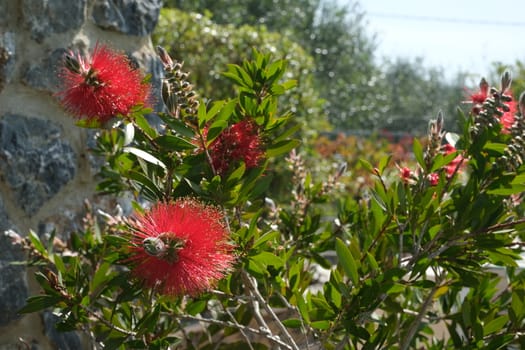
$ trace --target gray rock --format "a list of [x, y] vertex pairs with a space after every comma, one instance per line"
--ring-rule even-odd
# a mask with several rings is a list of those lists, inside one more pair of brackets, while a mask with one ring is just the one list
[[151, 34], [157, 23], [162, 4], [161, 0], [96, 0], [94, 5], [92, 14], [94, 23], [102, 28], [119, 32], [130, 35], [143, 36]]
[[56, 330], [56, 324], [60, 319], [51, 312], [43, 312], [43, 318], [46, 336], [48, 337], [56, 349], [65, 350], [75, 350], [82, 349], [82, 344], [80, 338], [77, 333], [73, 331], [65, 332], [60, 332]]
[[5, 230], [14, 228], [8, 217], [1, 194], [0, 195], [0, 252], [3, 252], [0, 255], [0, 326], [3, 326], [19, 317], [17, 311], [24, 306], [28, 295], [28, 288], [26, 278], [26, 268], [22, 265], [14, 265], [11, 263], [25, 260], [25, 253], [17, 246], [12, 244], [11, 238], [3, 234]]
[[0, 92], [5, 85], [10, 82], [14, 71], [15, 63], [15, 34], [11, 32], [6, 32], [0, 35]]
[[60, 82], [57, 73], [60, 65], [62, 64], [66, 49], [61, 48], [55, 50], [48, 56], [39, 61], [37, 61], [29, 65], [23, 77], [23, 82], [29, 86], [39, 90], [54, 92], [57, 92], [59, 87]]
[[[8, 1], [0, 1], [0, 13], [5, 14], [9, 12], [7, 11], [9, 7]], [[5, 16], [0, 16], [0, 27], [6, 27], [8, 23], [8, 16], [3, 15]]]
[[75, 153], [69, 143], [63, 140], [59, 126], [49, 121], [6, 113], [0, 121], [0, 173], [8, 186], [14, 193], [16, 202], [27, 214], [32, 215], [49, 199], [55, 195], [61, 188], [75, 176], [77, 162]]
[[86, 5], [86, 0], [55, 0], [51, 1], [47, 0], [22, 0], [22, 11], [23, 19], [29, 29], [31, 34], [31, 38], [38, 42], [42, 42], [47, 37], [51, 34], [68, 32], [67, 31], [80, 28], [85, 21]]

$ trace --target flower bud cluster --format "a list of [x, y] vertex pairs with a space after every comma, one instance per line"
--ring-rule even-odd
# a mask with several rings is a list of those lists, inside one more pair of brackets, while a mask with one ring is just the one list
[[443, 128], [444, 120], [441, 110], [438, 115], [436, 120], [432, 120], [429, 122], [428, 139], [428, 144], [425, 153], [425, 161], [427, 165], [430, 165], [438, 153], [440, 153], [442, 141], [445, 133]]
[[482, 79], [480, 83], [480, 92], [476, 94], [471, 95], [471, 101], [475, 103], [472, 109], [474, 120], [471, 130], [472, 136], [474, 137], [482, 133], [485, 129], [493, 127], [500, 124], [503, 116], [511, 110], [509, 104], [512, 100], [512, 96], [507, 94], [511, 81], [510, 72], [505, 72], [502, 78], [501, 89], [497, 89], [489, 86], [485, 79]]
[[197, 113], [199, 105], [198, 97], [192, 86], [188, 80], [189, 73], [182, 71], [183, 62], [174, 61], [162, 47], [158, 46], [157, 49], [159, 56], [164, 66], [165, 73], [165, 77], [162, 84], [162, 95], [163, 101], [167, 108], [169, 113], [177, 118], [182, 117], [194, 117]]
[[520, 96], [519, 103], [519, 112], [514, 117], [514, 121], [512, 125], [509, 129], [509, 132], [512, 137], [504, 151], [504, 155], [498, 158], [496, 166], [500, 166], [510, 171], [514, 171], [525, 163], [525, 119], [523, 113], [523, 108], [521, 107], [525, 100], [525, 92]]

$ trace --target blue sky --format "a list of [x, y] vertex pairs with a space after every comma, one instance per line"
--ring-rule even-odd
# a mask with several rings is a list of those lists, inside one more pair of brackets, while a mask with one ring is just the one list
[[[370, 33], [377, 33], [378, 56], [398, 57], [422, 57], [427, 65], [444, 67], [448, 74], [463, 70], [482, 76], [488, 74], [490, 63], [496, 61], [513, 64], [517, 59], [525, 61], [525, 0], [436, 0], [432, 1], [420, 0], [359, 0], [360, 8], [365, 11]], [[355, 2], [348, 0], [338, 0], [342, 4], [350, 4]]]

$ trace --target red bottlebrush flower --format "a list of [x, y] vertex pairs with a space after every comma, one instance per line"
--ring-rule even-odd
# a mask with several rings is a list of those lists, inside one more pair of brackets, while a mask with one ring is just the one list
[[436, 186], [439, 182], [439, 174], [437, 173], [432, 173], [428, 175], [428, 180], [431, 186]]
[[481, 110], [482, 106], [484, 102], [488, 97], [489, 89], [489, 85], [485, 79], [482, 79], [479, 85], [480, 89], [478, 92], [472, 93], [469, 94], [469, 102], [473, 103], [472, 112], [473, 113], [478, 115]]
[[502, 132], [505, 133], [509, 133], [511, 128], [514, 123], [515, 119], [515, 116], [517, 112], [517, 105], [516, 101], [512, 100], [506, 103], [508, 110], [509, 111], [505, 111], [503, 115], [500, 118], [500, 122], [502, 126]]
[[[458, 154], [450, 163], [444, 166], [445, 171], [447, 175], [447, 179], [454, 175], [458, 166], [458, 164], [462, 163], [464, 159], [462, 155]], [[448, 155], [457, 151], [455, 147], [450, 144], [446, 144], [442, 146], [442, 148], [444, 155]]]
[[130, 246], [131, 256], [127, 261], [133, 264], [132, 274], [144, 282], [147, 287], [158, 287], [161, 293], [173, 296], [196, 295], [214, 286], [215, 282], [223, 277], [232, 266], [234, 259], [231, 251], [232, 247], [227, 241], [228, 237], [228, 231], [224, 224], [224, 218], [219, 209], [205, 205], [195, 200], [187, 198], [168, 203], [159, 203], [147, 212], [138, 216], [133, 226], [133, 235]]
[[103, 123], [107, 121], [118, 114], [127, 115], [133, 106], [142, 103], [146, 103], [150, 95], [150, 84], [144, 84], [140, 71], [132, 68], [128, 59], [125, 55], [116, 52], [105, 46], [96, 45], [91, 58], [85, 58], [80, 55], [68, 54], [65, 58], [65, 63], [59, 72], [59, 76], [62, 80], [62, 87], [58, 96], [66, 110], [78, 118]]
[[396, 164], [396, 168], [397, 167], [399, 171], [399, 175], [402, 181], [403, 182], [407, 184], [415, 184], [416, 182], [414, 178], [414, 173], [410, 168], [406, 167], [400, 167], [400, 166]]
[[222, 132], [210, 145], [209, 150], [214, 168], [218, 174], [222, 175], [228, 170], [232, 163], [240, 161], [244, 161], [247, 169], [253, 168], [259, 165], [264, 156], [264, 151], [262, 148], [262, 141], [258, 131], [258, 126], [253, 120], [243, 120], [231, 126]]

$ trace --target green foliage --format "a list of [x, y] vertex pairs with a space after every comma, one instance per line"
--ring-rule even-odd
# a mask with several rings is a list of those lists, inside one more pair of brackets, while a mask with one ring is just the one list
[[[287, 125], [293, 115], [281, 111], [277, 103], [295, 83], [286, 80], [287, 61], [254, 51], [250, 60], [228, 65], [223, 77], [233, 83], [235, 94], [226, 100], [197, 102], [192, 97], [173, 106], [169, 114], [161, 114], [162, 128], [151, 127], [140, 108], [111, 128], [101, 130], [96, 151], [105, 157], [99, 190], [108, 193], [132, 192], [136, 211], [141, 211], [141, 201], [154, 203], [189, 196], [216, 204], [226, 215], [238, 263], [215, 288], [197, 296], [166, 297], [153, 288], [145, 288], [128, 273], [129, 219], [107, 215], [103, 225], [90, 209], [83, 229], [58, 247], [34, 234], [15, 240], [30, 252], [29, 262], [37, 266], [36, 280], [41, 287], [41, 295], [32, 296], [21, 312], [35, 312], [49, 307], [60, 317], [59, 330], [88, 329], [93, 335], [92, 346], [103, 344], [106, 349], [231, 348], [276, 348], [376, 349], [443, 348], [493, 349], [523, 347], [525, 274], [520, 267], [525, 225], [521, 196], [523, 189], [525, 149], [515, 146], [525, 133], [525, 124], [518, 114], [513, 128], [503, 133], [501, 125], [481, 119], [497, 120], [498, 109], [489, 106], [502, 100], [503, 90], [495, 88], [484, 113], [457, 116], [463, 121], [459, 133], [445, 138], [455, 142], [456, 152], [441, 153], [445, 136], [442, 116], [430, 124], [428, 141], [415, 140], [411, 145], [413, 173], [405, 178], [398, 176], [388, 154], [377, 159], [350, 163], [351, 169], [357, 164], [369, 174], [369, 183], [350, 195], [332, 191], [344, 177], [344, 165], [328, 176], [318, 177], [297, 148], [298, 144]], [[233, 162], [223, 174], [213, 167], [213, 143], [232, 125], [251, 117], [260, 129], [267, 158], [286, 156], [291, 194], [284, 199], [271, 198], [269, 158], [250, 169], [245, 161]], [[166, 63], [167, 84], [172, 87], [180, 75], [180, 63]], [[341, 138], [336, 149], [342, 149], [353, 140]], [[319, 144], [328, 149], [329, 140]], [[172, 96], [162, 96], [173, 103]]]
[[[446, 83], [443, 72], [438, 69], [424, 67], [421, 60], [410, 62], [403, 60], [389, 61], [376, 57], [376, 39], [367, 28], [365, 15], [356, 1], [346, 6], [334, 1], [304, 0], [284, 0], [277, 3], [271, 0], [257, 1], [236, 1], [167, 1], [164, 6], [185, 11], [202, 13], [191, 27], [187, 25], [186, 14], [168, 11], [163, 12], [159, 28], [154, 38], [163, 45], [174, 48], [173, 54], [193, 62], [195, 53], [199, 52], [200, 56], [195, 59], [202, 62], [202, 54], [211, 59], [207, 62], [219, 62], [233, 52], [245, 52], [254, 41], [260, 40], [259, 45], [271, 45], [278, 49], [283, 46], [283, 37], [269, 32], [284, 34], [288, 42], [297, 43], [302, 48], [295, 57], [309, 57], [314, 62], [313, 66], [293, 65], [307, 67], [298, 71], [308, 85], [313, 77], [313, 92], [308, 98], [320, 96], [326, 101], [321, 113], [304, 104], [308, 114], [319, 120], [326, 115], [331, 125], [340, 130], [370, 130], [387, 129], [393, 131], [411, 132], [417, 135], [424, 135], [428, 120], [441, 109], [447, 117], [454, 117], [456, 105], [463, 100], [464, 77], [460, 74], [451, 82]], [[217, 70], [212, 69], [206, 82], [199, 81], [208, 85]], [[172, 26], [165, 26], [167, 18], [176, 18], [171, 13], [176, 13], [177, 19], [171, 22]], [[215, 90], [223, 91], [224, 87], [212, 84]], [[226, 52], [222, 49], [226, 46], [237, 49]], [[457, 125], [451, 123], [450, 130], [457, 130]], [[248, 28], [252, 35], [242, 37]], [[301, 107], [297, 112], [300, 119], [303, 114]], [[238, 57], [229, 56], [229, 60], [234, 62]], [[292, 48], [283, 52], [295, 52]], [[211, 21], [221, 24], [214, 26]], [[314, 128], [322, 125], [311, 124]], [[210, 49], [217, 54], [209, 54]], [[306, 79], [304, 72], [310, 73]], [[206, 91], [209, 97], [212, 91]], [[195, 70], [200, 77], [200, 70]]]
[[232, 80], [228, 82], [222, 79], [222, 74], [227, 68], [228, 64], [241, 64], [243, 57], [250, 54], [254, 47], [265, 51], [272, 52], [275, 57], [286, 59], [287, 63], [286, 79], [296, 81], [297, 89], [283, 91], [283, 105], [295, 114], [294, 123], [300, 124], [304, 135], [310, 137], [314, 135], [316, 131], [326, 129], [328, 125], [321, 107], [323, 103], [319, 96], [319, 90], [315, 88], [313, 80], [314, 62], [305, 50], [299, 45], [280, 33], [267, 31], [264, 27], [257, 28], [246, 25], [239, 27], [231, 25], [219, 25], [213, 22], [207, 16], [194, 13], [188, 13], [173, 9], [162, 9], [160, 19], [153, 36], [153, 42], [166, 48], [173, 58], [184, 62], [191, 73], [191, 80], [197, 85], [197, 90], [201, 95], [213, 100], [223, 99], [231, 95], [236, 82]]

